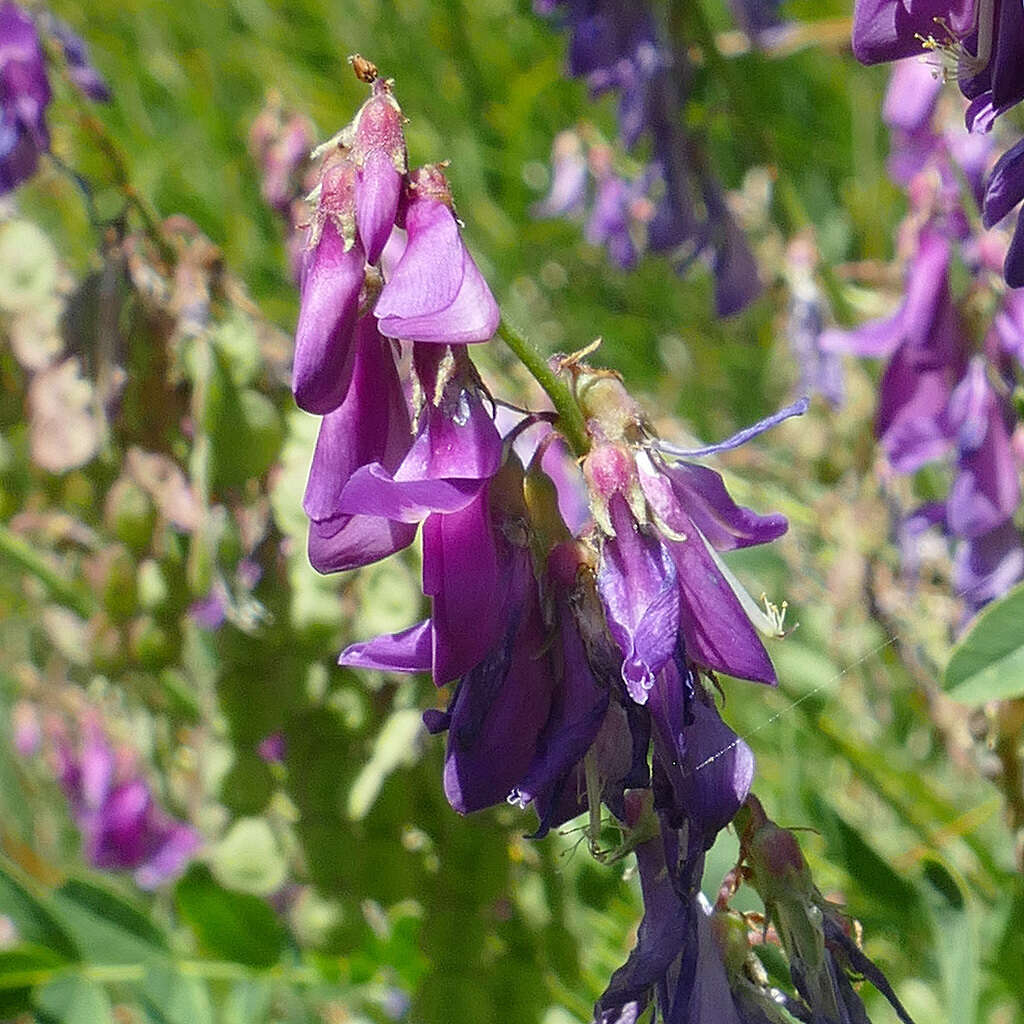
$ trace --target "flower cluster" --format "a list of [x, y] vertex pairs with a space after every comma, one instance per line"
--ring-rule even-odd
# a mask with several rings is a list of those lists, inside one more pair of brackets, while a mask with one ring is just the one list
[[[588, 176], [593, 179], [591, 208], [585, 232], [589, 242], [606, 245], [611, 259], [622, 268], [632, 267], [640, 251], [668, 254], [679, 274], [687, 272], [697, 257], [708, 258], [715, 278], [715, 305], [719, 316], [734, 313], [746, 307], [761, 291], [757, 268], [743, 233], [729, 209], [721, 187], [682, 121], [681, 112], [686, 98], [680, 94], [681, 83], [690, 79], [687, 54], [671, 51], [664, 43], [653, 15], [646, 4], [614, 0], [536, 0], [539, 13], [559, 16], [569, 33], [568, 68], [570, 75], [584, 79], [594, 97], [611, 90], [619, 94], [619, 142], [628, 151], [647, 133], [654, 153], [650, 165], [631, 175], [617, 168], [606, 143], [589, 144], [589, 134], [563, 133], [556, 138], [552, 155], [553, 173], [551, 193], [536, 209], [540, 216], [563, 216], [581, 211], [587, 203]], [[745, 2], [737, 5], [756, 32], [775, 22], [771, 4]]]
[[39, 26], [27, 12], [11, 0], [6, 0], [0, 7], [0, 194], [9, 192], [34, 174], [41, 154], [49, 149], [50, 139], [45, 114], [51, 99], [51, 91], [39, 30], [40, 26], [51, 35], [59, 45], [67, 65], [69, 77], [86, 96], [103, 101], [109, 99], [109, 92], [103, 80], [89, 62], [84, 42], [63, 23], [44, 12]]
[[[446, 708], [431, 708], [422, 716], [430, 733], [447, 733], [442, 786], [452, 807], [463, 815], [506, 802], [537, 812], [537, 837], [587, 811], [591, 849], [602, 860], [636, 849], [646, 909], [636, 947], [595, 1008], [595, 1024], [627, 1024], [655, 1002], [664, 1021], [765, 1020], [772, 998], [766, 987], [755, 994], [762, 1015], [735, 1010], [723, 964], [698, 895], [706, 851], [747, 799], [755, 770], [751, 749], [722, 721], [714, 697], [720, 673], [772, 685], [777, 677], [759, 632], [782, 636], [782, 615], [772, 605], [760, 612], [727, 567], [720, 552], [771, 542], [788, 529], [782, 515], [760, 515], [733, 502], [720, 475], [697, 460], [736, 446], [807, 407], [806, 398], [718, 445], [687, 451], [660, 440], [616, 373], [587, 367], [580, 353], [555, 363], [585, 423], [572, 460], [549, 414], [498, 410], [471, 362], [465, 343], [489, 339], [499, 323], [498, 307], [459, 235], [447, 182], [438, 166], [409, 171], [393, 87], [358, 57], [356, 72], [372, 83], [372, 95], [349, 126], [319, 151], [323, 158], [305, 257], [294, 372], [295, 399], [323, 418], [305, 497], [311, 562], [324, 573], [366, 565], [409, 545], [421, 525], [423, 594], [431, 600], [429, 617], [398, 632], [357, 642], [341, 653], [340, 664], [384, 671], [429, 674], [438, 687], [452, 685]], [[625, 838], [618, 852], [599, 848], [602, 803]], [[819, 1005], [796, 983], [808, 1006]]]
[[[939, 64], [935, 73], [954, 76], [969, 104], [965, 113], [968, 130], [979, 133], [989, 133], [997, 118], [1024, 99], [1024, 7], [1011, 0], [855, 0], [853, 44], [854, 54], [865, 63], [896, 60], [922, 54], [922, 47], [936, 54]], [[1024, 198], [1024, 138], [1004, 154], [988, 176], [983, 199], [984, 221], [989, 228], [1005, 218]], [[1019, 219], [1004, 260], [1004, 276], [1012, 288], [1024, 285], [1024, 220]], [[923, 95], [903, 99], [909, 111], [924, 100]]]
[[[909, 62], [895, 69], [884, 109], [895, 136], [889, 171], [908, 189], [912, 210], [901, 228], [900, 245], [907, 262], [905, 299], [895, 314], [850, 332], [826, 331], [825, 346], [863, 356], [890, 358], [882, 382], [875, 430], [890, 463], [899, 473], [913, 473], [928, 462], [953, 456], [954, 478], [946, 502], [929, 504], [912, 515], [907, 528], [913, 533], [939, 523], [958, 542], [953, 583], [971, 612], [1004, 592], [1024, 576], [1024, 545], [1013, 518], [1021, 499], [1018, 463], [1011, 442], [1016, 415], [1009, 397], [1023, 370], [1024, 321], [1020, 295], [991, 287], [991, 271], [999, 267], [1005, 242], [997, 233], [975, 233], [960, 198], [960, 179], [979, 197], [990, 147], [989, 138], [933, 128], [939, 90], [926, 66]], [[972, 271], [973, 290], [961, 300], [955, 300], [950, 275], [957, 258]], [[976, 345], [969, 311], [986, 303], [996, 310], [988, 332]]]

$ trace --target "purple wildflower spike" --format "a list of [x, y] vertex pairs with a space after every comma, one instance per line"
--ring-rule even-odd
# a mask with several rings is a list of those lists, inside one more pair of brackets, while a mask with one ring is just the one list
[[463, 241], [453, 211], [449, 186], [439, 167], [429, 164], [413, 172], [405, 221], [408, 238], [407, 246], [392, 275], [381, 292], [374, 311], [383, 334], [404, 340], [449, 344], [458, 344], [485, 341], [493, 336], [500, 318], [498, 306]]
[[396, 219], [407, 162], [402, 113], [392, 93], [392, 82], [378, 77], [373, 80], [371, 97], [364, 103], [349, 126], [340, 133], [339, 140], [348, 150], [356, 169], [355, 200], [355, 217], [358, 234], [370, 263], [376, 263], [390, 234]]
[[614, 173], [609, 172], [599, 183], [593, 209], [584, 231], [585, 238], [591, 245], [605, 245], [612, 261], [623, 270], [631, 269], [636, 264], [637, 252], [630, 236], [628, 210], [630, 195], [630, 186]]
[[51, 93], [36, 27], [31, 17], [16, 4], [8, 0], [0, 6], [0, 195], [9, 191], [34, 174], [40, 154], [49, 149], [49, 135], [45, 120], [45, 110], [51, 99]]
[[352, 375], [355, 346], [353, 342], [365, 272], [365, 254], [360, 243], [354, 240], [353, 203], [354, 168], [340, 152], [327, 157], [322, 175], [318, 205], [310, 235], [303, 271], [301, 305], [297, 328], [293, 376], [293, 389], [297, 404], [309, 412], [325, 414], [337, 408], [345, 397]]
[[398, 522], [379, 515], [344, 513], [340, 502], [345, 485], [358, 468], [375, 462], [391, 472], [399, 465], [411, 442], [409, 414], [389, 343], [379, 336], [373, 317], [365, 317], [357, 328], [351, 385], [343, 403], [322, 421], [305, 494], [304, 507], [310, 519], [309, 558], [319, 572], [332, 572], [369, 564], [409, 545], [415, 534], [415, 525]]

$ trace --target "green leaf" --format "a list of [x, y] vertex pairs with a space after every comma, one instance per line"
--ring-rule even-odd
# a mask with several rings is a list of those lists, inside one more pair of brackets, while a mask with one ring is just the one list
[[111, 1002], [102, 986], [86, 978], [70, 976], [54, 979], [36, 992], [33, 999], [39, 1018], [48, 1024], [106, 1024], [113, 1020]]
[[941, 968], [946, 998], [946, 1019], [961, 1024], [974, 1024], [977, 1014], [979, 990], [979, 963], [980, 951], [975, 916], [964, 885], [947, 866], [934, 857], [927, 857], [923, 863], [923, 891], [933, 920], [933, 946]]
[[176, 885], [175, 894], [179, 911], [195, 932], [205, 952], [212, 956], [255, 967], [270, 967], [279, 960], [287, 938], [285, 931], [273, 910], [263, 899], [249, 894], [229, 891], [217, 884], [206, 867], [195, 865]]
[[112, 891], [81, 879], [71, 878], [54, 893], [53, 905], [61, 921], [92, 963], [136, 963], [168, 953], [168, 939], [140, 909]]
[[272, 993], [269, 983], [260, 980], [236, 982], [231, 988], [224, 1002], [220, 1015], [222, 1024], [255, 1024], [266, 1019], [270, 1010]]
[[5, 1020], [30, 1009], [32, 988], [49, 980], [53, 972], [66, 965], [68, 961], [49, 948], [29, 943], [25, 943], [15, 948], [0, 952], [0, 1018]]
[[54, 953], [67, 960], [78, 960], [79, 953], [74, 942], [41, 899], [35, 895], [20, 877], [20, 873], [10, 861], [0, 857], [0, 912], [9, 917], [17, 929], [19, 937], [26, 942], [53, 949]]
[[159, 1024], [213, 1024], [214, 1016], [208, 988], [204, 982], [196, 978], [183, 976], [169, 967], [162, 965], [155, 965], [148, 970], [140, 988], [140, 994], [148, 1016]]
[[1001, 599], [987, 606], [976, 618], [968, 631], [955, 648], [945, 672], [944, 687], [952, 698], [965, 703], [976, 704], [990, 700], [1024, 696], [1024, 584], [1020, 584]]

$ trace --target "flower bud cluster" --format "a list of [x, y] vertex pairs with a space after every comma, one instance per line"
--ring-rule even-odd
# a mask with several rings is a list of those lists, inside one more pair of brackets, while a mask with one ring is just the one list
[[[538, 13], [560, 17], [569, 33], [568, 72], [585, 80], [593, 97], [612, 91], [617, 92], [620, 142], [625, 151], [634, 150], [643, 135], [649, 135], [654, 156], [649, 165], [632, 174], [617, 167], [605, 142], [595, 142], [585, 157], [579, 136], [567, 131], [556, 138], [552, 155], [553, 172], [551, 192], [534, 210], [538, 216], [564, 216], [581, 211], [586, 201], [588, 167], [594, 182], [593, 197], [585, 232], [589, 242], [606, 246], [613, 262], [624, 270], [633, 267], [640, 251], [668, 255], [678, 273], [687, 273], [697, 258], [707, 259], [715, 279], [715, 305], [718, 315], [729, 315], [746, 307], [761, 292], [757, 268], [746, 240], [727, 205], [721, 187], [682, 121], [685, 100], [678, 95], [678, 82], [689, 78], [689, 57], [678, 47], [672, 53], [664, 43], [654, 16], [647, 4], [618, 0], [578, 3], [567, 0], [536, 0]], [[737, 11], [757, 32], [774, 22], [773, 5], [742, 0]]]
[[[961, 179], [980, 199], [984, 172], [992, 148], [989, 136], [968, 136], [947, 126], [935, 127], [939, 92], [926, 66], [907, 62], [895, 69], [884, 106], [895, 136], [890, 172], [908, 191], [911, 210], [900, 230], [900, 247], [907, 261], [905, 299], [893, 317], [868, 323], [853, 331], [827, 331], [822, 341], [827, 349], [889, 360], [881, 381], [876, 433], [889, 462], [898, 473], [912, 473], [935, 460], [952, 462], [953, 480], [947, 499], [929, 503], [911, 515], [906, 532], [914, 536], [937, 524], [957, 543], [953, 584], [971, 613], [1024, 578], [1024, 544], [1014, 518], [1021, 500], [1021, 463], [1011, 440], [1019, 426], [1011, 393], [1024, 382], [1024, 299], [994, 279], [1007, 243], [999, 232], [975, 230], [965, 211], [959, 185]], [[955, 299], [951, 273], [959, 261], [971, 274], [971, 287], [963, 297]]]

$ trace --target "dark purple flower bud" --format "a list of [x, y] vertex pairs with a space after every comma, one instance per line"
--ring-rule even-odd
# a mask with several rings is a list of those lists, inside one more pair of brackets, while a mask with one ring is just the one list
[[8, 0], [0, 6], [0, 194], [10, 191], [34, 173], [40, 154], [49, 148], [49, 136], [44, 114], [51, 97], [44, 59], [35, 24], [29, 15], [16, 4]]
[[463, 242], [453, 211], [449, 185], [437, 165], [428, 165], [413, 172], [405, 221], [409, 241], [392, 275], [382, 290], [374, 311], [383, 334], [404, 340], [451, 344], [485, 341], [493, 336], [500, 318], [500, 312], [491, 292]]
[[340, 507], [344, 513], [377, 515], [407, 523], [423, 521], [431, 512], [457, 512], [476, 497], [484, 483], [497, 473], [501, 463], [502, 441], [494, 422], [492, 410], [485, 408], [482, 386], [464, 350], [445, 349], [434, 345], [413, 344], [413, 362], [424, 399], [418, 415], [419, 430], [403, 460], [392, 474], [377, 462], [358, 468], [343, 490]]
[[582, 212], [586, 195], [587, 173], [587, 162], [579, 135], [575, 131], [567, 130], [556, 135], [552, 147], [552, 173], [550, 191], [544, 199], [533, 206], [531, 212], [535, 217], [548, 218], [572, 216]]
[[[611, 691], [596, 679], [572, 609], [582, 603], [580, 588], [588, 585], [579, 577], [582, 564], [579, 548], [573, 542], [563, 542], [553, 549], [548, 560], [547, 582], [554, 603], [555, 637], [551, 652], [554, 681], [550, 713], [539, 735], [533, 758], [509, 799], [523, 807], [533, 801], [540, 820], [536, 838], [585, 809], [586, 803], [576, 768], [603, 728]], [[610, 772], [617, 779], [626, 774], [627, 766]], [[610, 757], [600, 767], [609, 767]]]
[[444, 773], [444, 790], [452, 807], [462, 815], [505, 801], [524, 778], [536, 755], [538, 740], [549, 716], [554, 679], [528, 550], [509, 544], [504, 574], [506, 601], [497, 642], [484, 658], [461, 678], [444, 720], [449, 730]]
[[73, 31], [69, 25], [57, 18], [51, 18], [48, 27], [61, 45], [70, 78], [81, 92], [90, 99], [100, 102], [107, 102], [112, 98], [108, 85], [92, 63], [84, 40]]
[[88, 717], [82, 724], [82, 735], [77, 749], [73, 749], [65, 737], [58, 737], [55, 753], [59, 780], [68, 800], [72, 816], [82, 835], [84, 857], [98, 869], [133, 870], [136, 884], [145, 889], [155, 888], [180, 874], [200, 846], [200, 836], [189, 826], [173, 819], [157, 806], [147, 783], [132, 770], [130, 755], [118, 756], [97, 720]]
[[318, 206], [308, 240], [302, 277], [300, 314], [297, 327], [293, 375], [293, 391], [298, 405], [309, 412], [325, 414], [337, 408], [345, 397], [352, 377], [355, 348], [353, 341], [365, 275], [365, 254], [361, 244], [354, 239], [354, 166], [339, 152], [330, 154], [325, 163], [319, 189]]
[[957, 40], [965, 37], [974, 29], [976, 0], [854, 0], [853, 51], [858, 60], [868, 64], [888, 61], [920, 54], [922, 50], [922, 37], [939, 37], [945, 40], [946, 30], [937, 18], [944, 23]]
[[340, 498], [349, 479], [360, 467], [375, 463], [393, 473], [407, 452], [412, 439], [409, 413], [389, 342], [379, 336], [374, 318], [364, 317], [357, 327], [351, 385], [341, 405], [323, 418], [307, 485], [303, 506], [310, 519], [309, 555], [312, 565], [320, 572], [333, 572], [369, 564], [409, 545], [415, 536], [416, 525], [398, 522], [381, 515], [343, 513]]
[[1005, 217], [1024, 197], [1024, 139], [1021, 140], [1000, 157], [990, 175], [986, 186], [983, 204], [983, 219], [986, 227], [991, 228]]
[[377, 77], [372, 83], [372, 95], [359, 110], [353, 120], [339, 135], [339, 142], [347, 148], [357, 171], [355, 191], [356, 227], [370, 264], [377, 262], [396, 220], [403, 179], [407, 171], [407, 158], [403, 127], [404, 117], [392, 93], [392, 82]]

